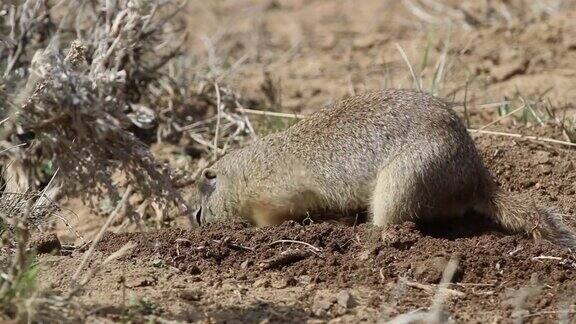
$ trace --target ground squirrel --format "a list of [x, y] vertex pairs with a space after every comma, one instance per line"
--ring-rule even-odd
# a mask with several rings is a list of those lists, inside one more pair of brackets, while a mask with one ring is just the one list
[[302, 220], [309, 212], [340, 215], [367, 209], [369, 221], [380, 226], [411, 220], [435, 221], [442, 217], [462, 217], [470, 211], [490, 217], [509, 232], [525, 232], [537, 238], [542, 237], [562, 246], [576, 248], [576, 236], [551, 210], [538, 206], [520, 196], [508, 194], [497, 187], [482, 161], [463, 123], [447, 103], [426, 93], [409, 90], [382, 90], [349, 97], [331, 106], [318, 111], [286, 130], [266, 136], [241, 149], [231, 151], [202, 172], [197, 183], [200, 205], [194, 215], [198, 223], [234, 217], [246, 219], [257, 225], [275, 225], [287, 220]]

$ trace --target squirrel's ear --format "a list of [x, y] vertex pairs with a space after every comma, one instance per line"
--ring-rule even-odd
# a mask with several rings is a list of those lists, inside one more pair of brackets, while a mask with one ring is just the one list
[[217, 183], [217, 174], [215, 170], [213, 169], [207, 168], [202, 171], [200, 184], [199, 188], [201, 195], [205, 196], [211, 194], [213, 190], [215, 190]]
[[212, 169], [208, 168], [203, 170], [202, 175], [205, 178], [211, 180], [216, 178], [217, 176], [216, 171]]

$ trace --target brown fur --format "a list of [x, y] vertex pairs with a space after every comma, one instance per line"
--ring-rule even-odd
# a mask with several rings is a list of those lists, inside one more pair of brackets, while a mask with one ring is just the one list
[[485, 167], [465, 127], [446, 102], [424, 93], [408, 90], [382, 90], [347, 98], [306, 118], [287, 130], [264, 137], [245, 147], [225, 155], [207, 170], [208, 177], [202, 176], [199, 183], [201, 206], [197, 215], [199, 222], [240, 216], [258, 225], [272, 225], [288, 220], [301, 220], [309, 214], [326, 213], [342, 215], [364, 209], [369, 209], [369, 218], [374, 224], [383, 226], [408, 220], [431, 220], [461, 216], [471, 209], [491, 217], [510, 232], [525, 232], [538, 238], [542, 237], [564, 246], [576, 248], [576, 236], [562, 224], [554, 213], [531, 202], [508, 194], [497, 188]]

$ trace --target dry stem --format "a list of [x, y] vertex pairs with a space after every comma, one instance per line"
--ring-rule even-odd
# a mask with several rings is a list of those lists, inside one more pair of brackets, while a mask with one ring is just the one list
[[132, 187], [128, 186], [125, 191], [120, 201], [113, 212], [109, 216], [107, 220], [93, 240], [91, 245], [89, 249], [85, 253], [80, 264], [77, 269], [72, 278], [73, 287], [77, 285], [77, 280], [82, 270], [91, 256], [94, 252], [97, 245], [100, 241], [108, 228], [113, 222], [120, 213], [122, 211], [123, 211], [128, 199], [132, 192]]

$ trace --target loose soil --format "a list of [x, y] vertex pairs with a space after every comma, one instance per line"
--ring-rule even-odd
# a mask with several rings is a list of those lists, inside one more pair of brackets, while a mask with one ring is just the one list
[[[214, 224], [200, 228], [187, 229], [183, 220], [178, 228], [143, 231], [135, 227], [114, 226], [99, 245], [88, 267], [93, 267], [129, 241], [136, 246], [127, 256], [106, 265], [87, 285], [78, 300], [90, 311], [90, 321], [125, 321], [128, 309], [136, 323], [151, 315], [185, 322], [234, 323], [332, 322], [337, 323], [385, 321], [404, 313], [427, 310], [435, 303], [442, 275], [451, 257], [459, 262], [442, 307], [444, 315], [459, 322], [511, 322], [518, 318], [533, 323], [552, 322], [564, 317], [576, 321], [576, 254], [520, 235], [507, 235], [485, 220], [469, 214], [464, 220], [437, 224], [405, 223], [383, 231], [364, 223], [353, 226], [315, 222], [308, 224], [287, 223], [278, 227], [254, 228], [238, 222]], [[509, 99], [516, 108], [525, 99], [549, 102], [557, 116], [574, 116], [576, 77], [576, 28], [575, 3], [565, 1], [567, 8], [551, 16], [532, 14], [523, 1], [493, 1], [507, 4], [512, 18], [508, 20], [474, 2], [442, 1], [454, 8], [464, 8], [483, 22], [468, 30], [455, 20], [451, 27], [421, 23], [400, 1], [240, 1], [199, 1], [190, 4], [187, 9], [191, 39], [188, 51], [202, 61], [207, 51], [200, 35], [208, 34], [216, 51], [210, 73], [223, 75], [221, 80], [244, 95], [249, 107], [308, 113], [344, 95], [384, 86], [411, 87], [412, 78], [394, 43], [400, 44], [422, 78], [425, 89], [431, 90], [434, 66], [446, 52], [446, 76], [438, 87], [439, 95], [458, 102], [468, 102], [467, 110], [456, 108], [475, 128], [494, 120], [497, 110], [480, 105]], [[556, 208], [567, 224], [576, 229], [576, 150], [562, 145], [491, 135], [473, 135], [484, 160], [502, 189], [526, 194], [532, 201]], [[75, 251], [62, 255], [40, 255], [40, 286], [46, 290], [66, 291], [83, 251]], [[511, 117], [489, 129], [565, 140], [557, 123], [533, 120], [524, 124]], [[69, 219], [70, 225], [87, 238], [92, 237], [104, 220], [73, 199], [64, 203], [78, 215]], [[173, 143], [155, 147], [154, 153], [179, 168], [191, 160]], [[274, 102], [263, 90], [267, 74], [281, 89], [280, 101]], [[57, 232], [62, 244], [81, 243], [74, 234], [64, 229]]]

